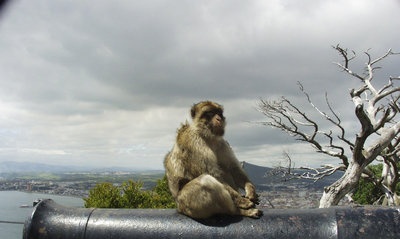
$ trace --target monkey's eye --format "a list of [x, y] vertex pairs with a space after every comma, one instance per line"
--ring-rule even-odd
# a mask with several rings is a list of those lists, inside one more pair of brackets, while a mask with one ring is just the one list
[[207, 111], [203, 113], [203, 117], [208, 118], [206, 119], [210, 119], [212, 118], [216, 115], [218, 115], [222, 118], [223, 118], [223, 114], [221, 110], [214, 110], [210, 111]]
[[218, 110], [214, 113], [217, 114], [222, 118], [223, 118], [223, 114], [222, 110]]
[[212, 111], [208, 111], [203, 113], [203, 117], [208, 118], [206, 119], [211, 119], [215, 114], [216, 113]]

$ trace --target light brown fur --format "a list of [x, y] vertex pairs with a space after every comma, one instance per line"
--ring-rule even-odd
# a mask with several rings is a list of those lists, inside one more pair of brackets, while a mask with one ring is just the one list
[[[178, 211], [193, 218], [207, 218], [217, 214], [241, 215], [255, 218], [259, 218], [263, 213], [254, 207], [258, 201], [258, 196], [255, 191], [255, 187], [250, 181], [241, 167], [232, 150], [223, 137], [226, 122], [223, 113], [223, 107], [215, 102], [205, 101], [194, 105], [191, 109], [192, 124], [185, 123], [178, 129], [176, 142], [171, 151], [166, 155], [164, 163], [168, 180], [170, 190], [177, 204]], [[245, 197], [239, 194], [238, 189], [244, 189], [246, 194]]]

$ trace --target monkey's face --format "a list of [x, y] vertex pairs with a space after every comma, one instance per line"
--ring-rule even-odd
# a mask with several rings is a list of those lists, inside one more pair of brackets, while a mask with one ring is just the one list
[[208, 101], [204, 102], [201, 102], [193, 106], [191, 111], [193, 119], [204, 131], [210, 131], [208, 132], [202, 132], [206, 135], [210, 134], [217, 136], [223, 136], [226, 122], [225, 123], [225, 118], [223, 115], [223, 110], [222, 106], [213, 102]]
[[225, 122], [225, 118], [223, 115], [223, 111], [220, 109], [213, 109], [215, 110], [204, 111], [201, 117], [201, 119], [214, 135], [221, 136], [225, 135], [224, 134]]

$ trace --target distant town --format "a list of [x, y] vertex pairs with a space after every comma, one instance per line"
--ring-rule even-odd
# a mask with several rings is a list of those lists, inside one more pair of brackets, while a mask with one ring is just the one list
[[104, 182], [109, 182], [117, 185], [125, 181], [132, 180], [143, 182], [143, 189], [149, 189], [156, 185], [157, 180], [163, 177], [165, 173], [155, 172], [144, 172], [140, 173], [126, 172], [79, 172], [51, 173], [47, 172], [45, 173], [14, 173], [12, 177], [9, 176], [0, 178], [0, 191], [8, 190], [32, 192], [60, 195], [82, 197], [87, 197], [91, 188], [95, 187], [96, 184]]

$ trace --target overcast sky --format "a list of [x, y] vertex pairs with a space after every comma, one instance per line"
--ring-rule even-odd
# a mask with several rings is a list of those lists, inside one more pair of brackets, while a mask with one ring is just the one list
[[[235, 0], [175, 1], [69, 0], [15, 0], [0, 12], [0, 161], [33, 161], [53, 164], [104, 167], [120, 166], [132, 168], [162, 169], [164, 156], [172, 147], [177, 127], [186, 120], [190, 120], [188, 112], [192, 104], [205, 99], [214, 100], [225, 106], [225, 115], [228, 121], [226, 137], [235, 151], [238, 159], [264, 166], [276, 166], [282, 159], [282, 151], [289, 151], [297, 166], [307, 165], [314, 166], [324, 163], [323, 159], [308, 146], [303, 145], [279, 131], [255, 123], [265, 118], [256, 110], [258, 99], [275, 99], [285, 95], [311, 113], [295, 82], [300, 81], [319, 106], [324, 107], [324, 95], [327, 91], [332, 103], [350, 129], [357, 129], [358, 125], [354, 120], [353, 108], [348, 91], [359, 83], [342, 73], [332, 62], [341, 60], [331, 46], [338, 44], [358, 52], [360, 67], [366, 60], [362, 52], [370, 48], [370, 53], [377, 58], [390, 48], [400, 52], [400, 3], [396, 0], [377, 1], [373, 0], [269, 0], [249, 1]], [[391, 75], [399, 75], [399, 60], [384, 61], [384, 72]], [[386, 82], [386, 75], [379, 79]]]

